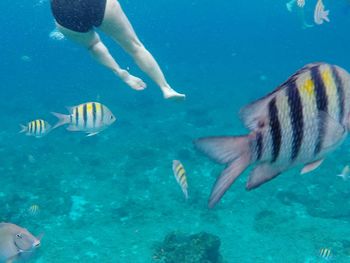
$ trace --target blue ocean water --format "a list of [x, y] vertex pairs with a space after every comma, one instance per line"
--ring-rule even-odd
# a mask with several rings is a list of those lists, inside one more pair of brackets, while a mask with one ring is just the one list
[[[120, 65], [147, 82], [148, 88], [141, 92], [133, 91], [106, 69], [96, 63], [84, 49], [67, 40], [57, 41], [48, 37], [54, 26], [48, 0], [17, 1], [2, 0], [0, 4], [2, 32], [0, 49], [1, 99], [0, 164], [1, 179], [0, 200], [0, 221], [11, 222], [27, 228], [34, 234], [44, 233], [41, 246], [32, 262], [110, 262], [133, 263], [152, 262], [155, 242], [162, 241], [167, 234], [174, 231], [190, 235], [203, 231], [219, 236], [221, 243], [220, 252], [226, 262], [324, 262], [318, 257], [320, 248], [331, 248], [334, 262], [350, 262], [350, 183], [335, 176], [349, 163], [348, 140], [314, 172], [301, 176], [298, 169], [291, 170], [255, 191], [245, 192], [246, 173], [233, 185], [216, 208], [212, 210], [207, 209], [207, 201], [212, 185], [223, 167], [210, 161], [194, 149], [192, 141], [199, 137], [213, 135], [235, 135], [248, 133], [237, 116], [241, 107], [271, 91], [305, 64], [318, 61], [334, 63], [350, 71], [349, 41], [350, 4], [347, 0], [323, 1], [330, 12], [330, 22], [319, 26], [313, 24], [313, 8], [317, 1], [307, 0], [303, 15], [296, 7], [291, 13], [286, 10], [286, 1], [249, 1], [121, 0], [121, 4], [141, 40], [157, 59], [169, 83], [178, 91], [186, 93], [187, 97], [183, 103], [163, 100], [159, 89], [111, 39], [101, 34], [103, 40]], [[54, 124], [56, 120], [51, 111], [66, 113], [65, 106], [76, 105], [88, 101], [99, 101], [109, 107], [117, 117], [117, 122], [97, 136], [87, 138], [84, 134], [69, 132], [61, 128], [40, 139], [18, 134], [20, 124], [40, 117]], [[186, 203], [172, 173], [171, 164], [173, 159], [180, 159], [187, 171], [190, 197]], [[28, 208], [35, 203], [41, 208], [37, 216], [28, 215]], [[303, 28], [303, 17], [313, 28]]]

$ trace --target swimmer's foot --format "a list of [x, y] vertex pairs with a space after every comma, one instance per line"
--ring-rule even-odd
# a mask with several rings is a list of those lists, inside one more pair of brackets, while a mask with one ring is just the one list
[[143, 90], [146, 88], [146, 84], [143, 81], [143, 80], [130, 74], [126, 71], [121, 74], [121, 76], [122, 80], [129, 86], [133, 89], [138, 91]]
[[187, 95], [179, 93], [172, 89], [173, 88], [167, 87], [162, 89], [163, 93], [163, 97], [166, 99], [175, 100], [183, 100], [187, 97], [185, 96]]

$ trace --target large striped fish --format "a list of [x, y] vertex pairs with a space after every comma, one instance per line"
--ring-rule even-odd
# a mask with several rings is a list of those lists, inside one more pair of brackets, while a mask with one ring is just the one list
[[62, 125], [69, 124], [66, 130], [73, 131], [82, 131], [88, 133], [87, 137], [88, 136], [92, 136], [100, 132], [115, 122], [116, 119], [112, 112], [104, 105], [100, 103], [96, 102], [88, 102], [75, 106], [71, 107], [67, 107], [70, 113], [69, 115], [62, 114], [53, 112], [51, 113], [59, 119], [57, 123], [53, 128], [56, 128]]
[[198, 139], [195, 143], [199, 149], [218, 162], [227, 165], [226, 169], [221, 173], [214, 186], [209, 201], [209, 207], [213, 207], [220, 199], [235, 180], [249, 165], [257, 164], [250, 175], [246, 186], [249, 191], [274, 178], [286, 170], [297, 165], [303, 164], [302, 174], [308, 172], [318, 167], [326, 156], [342, 143], [347, 134], [349, 128], [350, 94], [350, 75], [343, 69], [337, 66], [323, 63], [308, 64], [298, 71], [274, 91], [261, 99], [241, 109], [241, 117], [245, 124], [250, 130], [249, 135], [232, 137], [211, 137]]
[[29, 122], [25, 125], [20, 125], [21, 128], [20, 133], [24, 133], [28, 136], [33, 136], [37, 138], [40, 138], [44, 136], [51, 131], [51, 126], [48, 122], [41, 119], [37, 119], [39, 120], [34, 120]]

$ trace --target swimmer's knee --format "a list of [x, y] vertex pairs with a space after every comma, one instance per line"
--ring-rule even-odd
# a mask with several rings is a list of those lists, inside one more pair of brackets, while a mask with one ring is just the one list
[[100, 40], [98, 39], [94, 40], [87, 48], [89, 51], [93, 51], [97, 49], [98, 47], [99, 42], [100, 44]]
[[138, 53], [144, 49], [145, 49], [145, 48], [141, 42], [139, 41], [133, 41], [129, 43], [124, 46], [124, 49], [129, 53], [134, 54]]

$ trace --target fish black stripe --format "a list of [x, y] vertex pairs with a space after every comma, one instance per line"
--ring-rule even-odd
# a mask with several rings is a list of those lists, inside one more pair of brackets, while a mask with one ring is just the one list
[[275, 162], [278, 158], [281, 146], [281, 131], [280, 122], [278, 118], [278, 110], [276, 106], [276, 98], [273, 98], [269, 103], [268, 107], [269, 109], [269, 123], [271, 132], [272, 140], [272, 158], [271, 162]]
[[296, 159], [300, 151], [302, 143], [304, 131], [303, 110], [302, 105], [301, 98], [297, 87], [295, 81], [293, 81], [288, 84], [286, 91], [288, 99], [288, 103], [290, 110], [290, 115], [292, 130], [292, 146], [291, 157], [290, 157], [292, 161]]
[[181, 165], [180, 167], [176, 167], [176, 172], [177, 170], [176, 174], [179, 175], [180, 175], [181, 172], [185, 170], [184, 169]]
[[75, 110], [75, 125], [78, 126], [79, 122], [79, 114], [78, 107], [76, 107]]
[[339, 122], [341, 123], [343, 122], [344, 112], [344, 92], [341, 78], [340, 77], [339, 73], [335, 67], [333, 66], [331, 66], [331, 70], [332, 74], [337, 90], [337, 94], [339, 110]]
[[38, 122], [38, 134], [41, 134], [42, 131], [42, 127], [40, 119]]
[[322, 78], [320, 74], [319, 67], [314, 67], [312, 68], [311, 69], [311, 76], [314, 83], [316, 96], [316, 100], [317, 108], [319, 111], [323, 111], [327, 112], [328, 108], [328, 100], [326, 92], [326, 88]]
[[92, 105], [92, 109], [93, 119], [93, 127], [97, 126], [96, 125], [96, 118], [97, 120], [96, 111], [96, 105], [93, 101]]
[[101, 111], [101, 119], [100, 124], [101, 126], [104, 120], [104, 107], [101, 103], [100, 105]]
[[29, 130], [28, 128], [30, 134], [31, 132], [32, 134], [32, 123], [30, 122], [28, 126], [29, 126]]
[[[325, 85], [319, 71], [319, 66], [314, 66], [316, 67], [311, 68], [311, 76], [314, 83], [316, 96], [316, 102], [318, 111], [320, 112], [322, 111], [327, 112], [328, 108], [328, 102]], [[314, 151], [315, 156], [316, 155], [321, 151], [324, 138], [325, 134], [325, 131], [324, 120], [319, 120], [318, 135]]]
[[84, 104], [83, 107], [83, 124], [86, 129], [87, 126], [87, 104]]
[[33, 134], [36, 134], [37, 129], [37, 125], [36, 121], [32, 121], [35, 122], [33, 124], [34, 128], [33, 126], [34, 130], [33, 128]]
[[257, 132], [256, 139], [256, 147], [257, 161], [261, 159], [262, 155], [263, 145], [263, 137], [261, 133], [262, 132]]

